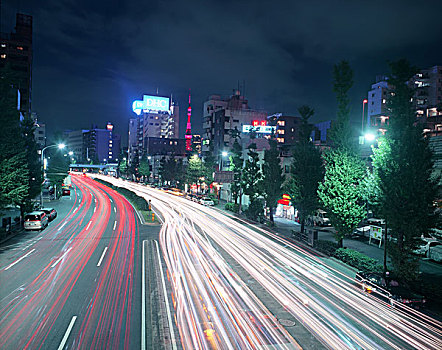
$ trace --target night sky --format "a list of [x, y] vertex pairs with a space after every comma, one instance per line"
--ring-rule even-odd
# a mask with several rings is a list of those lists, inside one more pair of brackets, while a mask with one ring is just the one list
[[404, 57], [421, 68], [442, 64], [442, 0], [344, 1], [330, 0], [288, 1], [219, 1], [87, 0], [2, 0], [1, 32], [13, 31], [16, 11], [34, 16], [33, 109], [47, 125], [49, 134], [56, 130], [88, 128], [93, 124], [103, 127], [108, 120], [116, 125], [116, 130], [126, 141], [128, 120], [132, 117], [131, 102], [145, 94], [173, 95], [179, 102], [181, 109], [180, 135], [184, 134], [188, 92], [191, 88], [193, 115], [192, 125], [195, 132], [202, 131], [202, 103], [211, 94], [228, 95], [245, 81], [245, 94], [252, 108], [264, 109], [271, 113], [297, 114], [297, 107], [307, 103], [316, 110], [315, 122], [334, 118], [336, 105], [331, 86], [333, 64], [343, 59], [348, 60], [355, 71], [355, 84], [351, 91], [353, 118], [361, 118], [361, 102], [377, 75], [388, 73], [388, 61]]

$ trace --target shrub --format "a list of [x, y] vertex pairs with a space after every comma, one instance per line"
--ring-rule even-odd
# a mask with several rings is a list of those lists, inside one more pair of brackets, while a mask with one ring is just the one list
[[363, 254], [357, 251], [350, 249], [338, 248], [335, 253], [335, 257], [351, 266], [356, 268], [360, 271], [369, 272], [383, 272], [383, 266], [378, 263], [378, 261]]
[[239, 205], [235, 203], [230, 203], [230, 202], [225, 204], [225, 210], [227, 210], [237, 213], [239, 208]]
[[108, 182], [100, 179], [95, 179], [95, 181], [99, 181], [98, 182], [115, 190], [122, 195], [134, 205], [136, 209], [141, 210], [147, 211], [148, 209], [148, 204], [145, 198], [138, 196], [137, 194], [130, 190], [123, 188], [115, 186]]
[[214, 193], [210, 193], [209, 195], [208, 193], [208, 197], [214, 202], [214, 206], [215, 205], [219, 204], [219, 201], [217, 195]]
[[333, 241], [323, 240], [317, 240], [315, 241], [314, 242], [314, 248], [319, 251], [325, 254], [330, 256], [334, 256], [337, 249], [338, 249], [338, 245], [337, 243]]
[[264, 215], [263, 208], [264, 210], [264, 199], [260, 198], [258, 198], [251, 202], [249, 206], [245, 212], [246, 217], [249, 219], [257, 221], [261, 221], [261, 219]]

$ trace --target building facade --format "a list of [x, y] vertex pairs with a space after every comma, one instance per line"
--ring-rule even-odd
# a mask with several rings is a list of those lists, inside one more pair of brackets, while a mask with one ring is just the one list
[[128, 164], [138, 163], [140, 159], [148, 154], [145, 147], [148, 143], [147, 139], [152, 138], [160, 138], [173, 139], [178, 138], [179, 126], [179, 107], [177, 103], [166, 97], [143, 95], [143, 100], [134, 101], [132, 107], [133, 111], [137, 116], [129, 120], [128, 155]]
[[17, 87], [20, 92], [20, 110], [23, 115], [31, 116], [32, 77], [32, 60], [33, 56], [32, 39], [32, 28], [33, 20], [32, 16], [19, 13], [16, 13], [16, 21], [15, 32], [9, 33], [0, 33], [0, 68], [4, 67], [8, 64], [13, 71], [17, 74]]
[[221, 160], [222, 152], [232, 146], [234, 141], [232, 134], [242, 132], [243, 126], [248, 125], [253, 125], [253, 121], [266, 121], [267, 115], [265, 111], [254, 110], [248, 105], [248, 101], [245, 97], [241, 95], [240, 91], [236, 90], [232, 96], [226, 97], [222, 97], [218, 95], [212, 95], [204, 102], [203, 113], [203, 139], [202, 152], [213, 152], [218, 164]]

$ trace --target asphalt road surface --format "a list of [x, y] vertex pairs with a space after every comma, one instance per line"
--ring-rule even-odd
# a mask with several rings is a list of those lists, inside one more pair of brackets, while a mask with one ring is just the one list
[[[146, 305], [142, 313], [143, 297], [142, 279], [143, 251], [143, 239], [150, 243], [158, 235], [159, 227], [141, 227], [133, 208], [127, 200], [116, 192], [86, 177], [73, 176], [73, 189], [70, 196], [46, 205], [51, 205], [58, 210], [58, 217], [42, 232], [26, 232], [4, 244], [0, 249], [0, 349], [129, 349], [150, 348], [147, 344], [163, 343], [158, 340], [152, 340], [152, 327], [142, 318], [152, 315]], [[156, 315], [156, 334], [160, 337], [162, 320]], [[149, 326], [150, 333], [142, 332], [142, 325]], [[156, 292], [155, 281], [149, 291]], [[144, 280], [150, 277], [146, 273]]]
[[365, 293], [353, 283], [354, 273], [304, 250], [271, 232], [254, 227], [219, 211], [161, 191], [122, 180], [104, 177], [107, 181], [132, 190], [150, 200], [164, 222], [160, 234], [160, 241], [173, 291], [173, 304], [182, 346], [187, 349], [250, 349], [254, 348], [305, 349], [329, 348], [336, 349], [442, 349], [442, 327], [441, 323], [413, 309], [390, 305]]

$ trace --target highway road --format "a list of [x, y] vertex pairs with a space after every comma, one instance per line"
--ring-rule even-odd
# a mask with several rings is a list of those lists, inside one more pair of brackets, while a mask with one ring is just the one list
[[163, 224], [160, 234], [160, 244], [167, 266], [167, 275], [171, 281], [173, 292], [173, 306], [182, 346], [186, 349], [254, 349], [259, 348], [304, 349], [442, 349], [442, 324], [419, 312], [408, 308], [394, 307], [363, 292], [353, 282], [354, 274], [304, 250], [271, 232], [250, 225], [225, 213], [155, 189], [117, 179], [102, 177], [107, 181], [129, 189], [152, 201], [155, 210], [161, 213]]
[[141, 282], [142, 247], [138, 217], [127, 200], [116, 192], [86, 177], [74, 176], [71, 197], [62, 199], [57, 206], [60, 215], [42, 232], [28, 232], [0, 247], [0, 349], [109, 349], [113, 348], [124, 349], [140, 348], [142, 343], [141, 320], [142, 289]]

